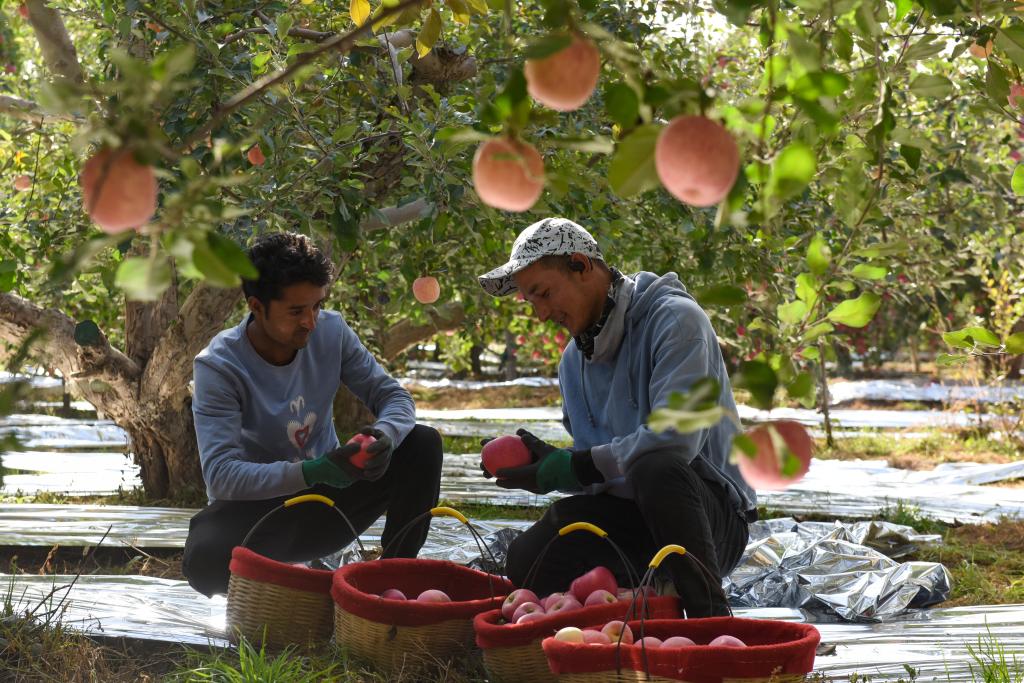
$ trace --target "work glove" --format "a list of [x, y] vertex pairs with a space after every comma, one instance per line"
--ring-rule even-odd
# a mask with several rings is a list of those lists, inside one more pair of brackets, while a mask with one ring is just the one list
[[363, 468], [364, 478], [371, 481], [375, 481], [384, 475], [387, 470], [394, 451], [394, 445], [390, 437], [382, 431], [371, 426], [363, 426], [358, 433], [368, 436], [372, 436], [377, 440], [366, 449], [370, 456]]
[[521, 428], [516, 432], [532, 455], [533, 460], [530, 464], [518, 467], [501, 469], [496, 472], [496, 483], [504, 489], [520, 489], [542, 494], [557, 490], [570, 490], [579, 488], [583, 484], [599, 483], [605, 480], [594, 465], [591, 450], [574, 450], [558, 448], [541, 440], [527, 430]]
[[361, 449], [361, 445], [357, 443], [344, 445], [317, 458], [302, 462], [302, 473], [307, 486], [312, 486], [318, 484], [324, 484], [337, 488], [345, 488], [355, 481], [364, 478], [364, 471], [352, 465], [349, 459]]

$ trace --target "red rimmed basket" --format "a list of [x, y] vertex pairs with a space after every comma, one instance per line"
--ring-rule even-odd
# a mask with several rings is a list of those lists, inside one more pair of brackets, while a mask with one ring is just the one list
[[331, 591], [333, 572], [315, 569], [277, 561], [261, 555], [246, 547], [254, 531], [272, 515], [298, 504], [309, 502], [323, 503], [335, 509], [351, 530], [351, 523], [329, 498], [314, 493], [289, 499], [263, 516], [252, 528], [240, 546], [235, 547], [232, 552], [226, 613], [229, 639], [236, 643], [242, 638], [276, 650], [291, 645], [308, 646], [326, 644], [330, 639], [333, 622]]
[[[382, 559], [343, 566], [335, 572], [331, 592], [334, 602], [334, 641], [351, 655], [369, 662], [384, 672], [428, 667], [465, 653], [473, 644], [473, 618], [479, 613], [497, 608], [514, 587], [508, 579], [447, 561], [423, 559]], [[453, 600], [447, 604], [383, 599], [378, 595], [388, 588], [395, 588], [412, 598], [429, 589], [440, 589]], [[452, 516], [467, 524], [482, 550], [483, 541], [464, 516], [452, 509], [443, 507], [430, 510], [430, 516]]]
[[[813, 669], [816, 649], [820, 639], [817, 629], [810, 624], [729, 617], [695, 619], [644, 620], [642, 627], [644, 635], [665, 639], [672, 636], [687, 636], [699, 645], [668, 649], [646, 648], [635, 645], [598, 645], [558, 641], [551, 637], [544, 639], [542, 646], [555, 679], [560, 683], [607, 683], [625, 681], [651, 681], [657, 683], [775, 683], [802, 682]], [[711, 647], [706, 644], [722, 633], [732, 635], [744, 641], [748, 647]], [[640, 633], [641, 621], [628, 623], [635, 634]]]
[[[478, 614], [473, 622], [477, 646], [482, 649], [485, 666], [491, 683], [553, 683], [557, 680], [551, 671], [541, 645], [542, 640], [564, 626], [581, 626], [613, 620], [625, 620], [636, 614], [637, 604], [624, 601], [612, 604], [586, 607], [570, 612], [557, 614], [523, 624], [501, 623], [501, 608]], [[645, 601], [647, 618], [675, 618], [681, 616], [678, 597], [667, 596], [649, 598]], [[614, 543], [603, 530], [589, 523], [579, 522], [561, 528], [558, 535], [562, 536], [575, 531], [588, 531], [606, 539], [612, 546], [625, 564], [632, 581], [636, 582], [631, 566]], [[526, 581], [528, 585], [551, 543], [548, 543], [538, 555]]]
[[[561, 641], [551, 637], [544, 639], [542, 646], [551, 671], [559, 683], [599, 683], [652, 681], [656, 683], [793, 683], [804, 681], [813, 668], [820, 635], [815, 626], [799, 623], [737, 618], [733, 616], [691, 619], [645, 619], [641, 614], [641, 619], [627, 622], [637, 641], [646, 636], [654, 636], [662, 640], [675, 636], [685, 636], [694, 641], [696, 645], [663, 649], [619, 642], [605, 645]], [[670, 544], [657, 553], [640, 583], [642, 592], [649, 584], [655, 571], [667, 555], [674, 553], [686, 556], [686, 549]], [[708, 646], [709, 642], [721, 635], [731, 635], [743, 641], [748, 647]], [[706, 572], [700, 562], [689, 556]]]

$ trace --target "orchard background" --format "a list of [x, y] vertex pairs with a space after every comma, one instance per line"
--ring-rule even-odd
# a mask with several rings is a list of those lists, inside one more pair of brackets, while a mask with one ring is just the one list
[[[993, 377], [1011, 377], [1024, 344], [1024, 275], [1019, 212], [1024, 186], [1024, 83], [1024, 18], [1015, 2], [952, 0], [846, 0], [639, 2], [470, 0], [327, 3], [313, 1], [5, 1], [0, 20], [0, 341], [71, 380], [77, 392], [129, 432], [147, 494], [156, 498], [202, 488], [187, 389], [194, 356], [216, 332], [242, 316], [239, 277], [253, 272], [242, 250], [253, 234], [293, 229], [316, 236], [340, 269], [330, 305], [340, 310], [370, 347], [395, 369], [410, 348], [433, 338], [450, 367], [471, 368], [484, 348], [555, 367], [565, 336], [554, 328], [538, 330], [523, 302], [485, 296], [475, 276], [505, 261], [513, 237], [529, 223], [551, 214], [572, 218], [596, 235], [611, 265], [629, 270], [676, 271], [712, 317], [739, 389], [762, 408], [781, 400], [815, 405], [826, 367], [848, 367], [851, 354], [876, 363], [899, 352], [936, 352], [938, 364], [958, 364], [980, 355]], [[658, 136], [672, 118], [697, 113], [724, 124], [740, 149], [740, 172], [725, 201], [708, 209], [685, 205], [661, 187], [654, 159]], [[137, 230], [101, 231], [86, 212], [79, 175], [88, 159], [106, 147], [153, 168], [159, 188], [155, 216]], [[544, 191], [528, 211], [507, 213], [482, 202], [472, 186], [473, 151], [489, 138], [508, 135], [535, 146], [544, 159]], [[602, 65], [596, 91], [578, 111], [560, 113], [535, 103], [527, 93], [522, 64], [564, 50], [571, 32], [583, 33], [599, 47]], [[421, 305], [411, 285], [425, 276], [440, 281], [438, 301]], [[358, 421], [358, 406], [343, 396], [337, 408], [341, 421]]]

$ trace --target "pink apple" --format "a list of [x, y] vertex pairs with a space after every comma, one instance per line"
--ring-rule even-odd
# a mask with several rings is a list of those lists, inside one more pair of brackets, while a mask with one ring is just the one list
[[371, 456], [367, 449], [367, 447], [376, 442], [376, 438], [371, 435], [366, 435], [361, 433], [357, 433], [349, 440], [346, 445], [356, 443], [360, 445], [361, 449], [351, 456], [350, 455], [349, 461], [352, 465], [360, 469], [364, 468], [366, 463]]
[[393, 588], [389, 588], [381, 593], [380, 597], [384, 599], [395, 600], [407, 600], [406, 595], [402, 591]]
[[683, 636], [673, 636], [666, 639], [662, 642], [661, 649], [676, 648], [697, 645], [694, 641], [687, 637]]
[[614, 604], [617, 600], [616, 596], [604, 589], [599, 589], [589, 594], [583, 604], [587, 607], [595, 605]]
[[522, 624], [540, 620], [546, 618], [548, 615], [541, 611], [536, 611], [523, 614], [513, 622], [516, 624]]
[[425, 276], [415, 279], [412, 286], [412, 290], [415, 298], [420, 304], [430, 304], [436, 302], [440, 295], [440, 286], [438, 280], [432, 276]]
[[547, 611], [548, 614], [552, 614], [576, 611], [577, 610], [582, 609], [583, 605], [573, 595], [566, 595], [554, 603]]
[[583, 631], [577, 627], [569, 626], [561, 629], [555, 634], [554, 639], [565, 642], [584, 643], [584, 638]]
[[590, 644], [610, 644], [612, 641], [608, 635], [600, 631], [592, 629], [587, 629], [583, 631], [584, 642]]
[[635, 643], [634, 646], [643, 647], [647, 649], [652, 649], [661, 648], [663, 644], [662, 640], [653, 636], [645, 636]]
[[440, 603], [451, 602], [451, 598], [443, 591], [435, 589], [428, 589], [419, 594], [419, 596], [415, 599], [420, 602], [429, 602]]
[[556, 602], [567, 595], [561, 592], [554, 592], [542, 599], [540, 603], [544, 608], [546, 610], [550, 610], [552, 606]]
[[593, 592], [599, 589], [603, 589], [614, 595], [618, 592], [618, 585], [616, 579], [610, 570], [602, 566], [598, 566], [574, 580], [570, 587], [570, 591], [578, 600], [582, 602]]
[[526, 589], [516, 589], [510, 593], [502, 603], [501, 612], [502, 617], [509, 621], [514, 621], [513, 616], [517, 608], [524, 603], [539, 603], [540, 601], [536, 594], [532, 590]]
[[721, 635], [712, 640], [708, 645], [714, 647], [716, 646], [721, 647], [746, 647], [746, 644], [742, 640], [730, 635]]
[[633, 634], [629, 626], [620, 620], [614, 620], [607, 623], [601, 630], [604, 633], [609, 637], [612, 643], [618, 643], [621, 634], [621, 644], [630, 644], [634, 643]]
[[532, 459], [531, 454], [518, 435], [506, 435], [488, 442], [481, 451], [481, 459], [488, 472], [495, 476], [497, 471], [506, 468], [517, 467], [529, 464]]
[[512, 621], [518, 623], [519, 618], [524, 615], [530, 613], [539, 612], [544, 613], [543, 608], [538, 604], [534, 602], [526, 602], [521, 604], [520, 604], [513, 614]]

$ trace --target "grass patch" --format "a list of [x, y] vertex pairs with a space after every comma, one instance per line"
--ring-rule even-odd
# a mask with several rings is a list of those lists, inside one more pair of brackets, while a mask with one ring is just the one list
[[536, 521], [542, 517], [546, 509], [545, 507], [527, 506], [512, 506], [477, 503], [457, 502], [442, 500], [439, 504], [457, 509], [471, 521], [478, 520], [484, 521], [489, 520], [525, 520]]

